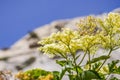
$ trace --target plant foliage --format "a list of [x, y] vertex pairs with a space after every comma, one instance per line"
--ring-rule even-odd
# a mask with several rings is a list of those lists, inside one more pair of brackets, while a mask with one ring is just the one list
[[[69, 80], [118, 80], [120, 79], [115, 76], [111, 76], [111, 75], [116, 74], [120, 74], [120, 66], [118, 65], [119, 61], [120, 60], [116, 60], [109, 62], [111, 63], [106, 63], [107, 60], [110, 59], [111, 53], [116, 50], [119, 49], [120, 45], [120, 14], [118, 13], [109, 13], [104, 19], [98, 18], [91, 16], [89, 16], [80, 20], [80, 22], [75, 25], [79, 28], [77, 30], [73, 30], [68, 28], [64, 28], [60, 31], [56, 33], [51, 34], [50, 36], [43, 39], [44, 40], [39, 41], [39, 44], [44, 45], [39, 48], [40, 52], [41, 51], [52, 56], [54, 56], [56, 55], [61, 57], [65, 60], [57, 60], [56, 63], [60, 65], [62, 68], [63, 69], [59, 72], [60, 71], [55, 71], [51, 72], [53, 75], [53, 80], [63, 80], [61, 79], [65, 76], [69, 76]], [[96, 55], [98, 51], [101, 51], [100, 56], [93, 56]], [[36, 74], [32, 74], [32, 76], [35, 78], [39, 76]], [[109, 53], [106, 54], [102, 53], [105, 51]], [[80, 53], [77, 51], [80, 51], [84, 53]], [[39, 73], [37, 74], [41, 75], [43, 74]], [[76, 61], [79, 60], [79, 62]], [[86, 59], [87, 57], [87, 61]]]

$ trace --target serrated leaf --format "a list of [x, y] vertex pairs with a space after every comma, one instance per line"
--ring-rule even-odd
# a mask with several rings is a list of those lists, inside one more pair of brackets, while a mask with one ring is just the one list
[[95, 70], [100, 67], [102, 63], [101, 62], [97, 62], [92, 65], [92, 69]]
[[79, 66], [77, 66], [72, 69], [75, 71], [76, 71], [77, 68], [78, 73], [82, 73], [83, 71], [83, 69]]
[[67, 70], [68, 69], [63, 69], [61, 73], [60, 74], [60, 80], [62, 80], [62, 79], [65, 74]]
[[96, 58], [94, 58], [89, 62], [86, 63], [88, 64], [89, 63], [93, 63], [97, 62], [101, 60], [109, 59], [111, 57], [109, 56], [104, 55]]
[[88, 71], [84, 71], [82, 74], [82, 80], [88, 80], [97, 79], [101, 79], [98, 73], [92, 70], [86, 70]]
[[119, 66], [116, 71], [119, 75], [120, 73], [120, 66]]
[[63, 67], [64, 66], [68, 63], [67, 62], [66, 60], [60, 60], [62, 61], [56, 60], [56, 63]]
[[109, 72], [112, 73], [116, 74], [120, 74], [120, 66], [117, 66], [117, 64], [118, 64], [120, 60], [114, 60], [116, 61], [112, 61], [111, 63], [108, 63]]
[[69, 76], [69, 80], [76, 80], [76, 75], [67, 75]]
[[53, 80], [60, 80], [59, 76], [60, 78], [60, 72], [56, 71], [54, 71], [52, 72], [54, 77]]

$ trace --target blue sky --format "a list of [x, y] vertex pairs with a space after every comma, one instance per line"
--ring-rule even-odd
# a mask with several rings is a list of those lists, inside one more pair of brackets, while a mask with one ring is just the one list
[[72, 18], [76, 17], [81, 16], [92, 14], [100, 14], [104, 12], [109, 12], [114, 9], [120, 7], [120, 0], [0, 0], [0, 48], [7, 47], [9, 47], [18, 40], [30, 31], [31, 31], [36, 28], [40, 26], [44, 25], [51, 22], [55, 20]]

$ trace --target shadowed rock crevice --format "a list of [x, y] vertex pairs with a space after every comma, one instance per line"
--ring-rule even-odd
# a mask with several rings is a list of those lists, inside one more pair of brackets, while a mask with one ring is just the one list
[[39, 44], [37, 43], [39, 42], [34, 42], [30, 44], [29, 47], [30, 48], [37, 48], [43, 45]]
[[31, 57], [23, 63], [19, 65], [16, 66], [17, 71], [18, 70], [21, 70], [28, 66], [29, 66], [33, 63], [35, 62], [36, 58], [35, 57]]
[[29, 36], [28, 40], [32, 39], [36, 39], [40, 40], [40, 37], [39, 39], [38, 34], [33, 31], [29, 31], [31, 32], [28, 32]]

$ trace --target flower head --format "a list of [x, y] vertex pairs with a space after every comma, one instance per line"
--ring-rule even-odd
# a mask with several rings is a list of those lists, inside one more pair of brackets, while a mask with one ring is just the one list
[[39, 48], [40, 50], [46, 53], [55, 54], [61, 54], [65, 55], [69, 53], [71, 53], [71, 51], [74, 52], [78, 49], [79, 49], [80, 45], [79, 47], [79, 44], [77, 44], [78, 40], [77, 42], [78, 37], [80, 37], [78, 32], [76, 31], [70, 30], [72, 29], [64, 28], [62, 32], [53, 33], [52, 35], [46, 38], [39, 42], [39, 43], [43, 45], [43, 46]]

